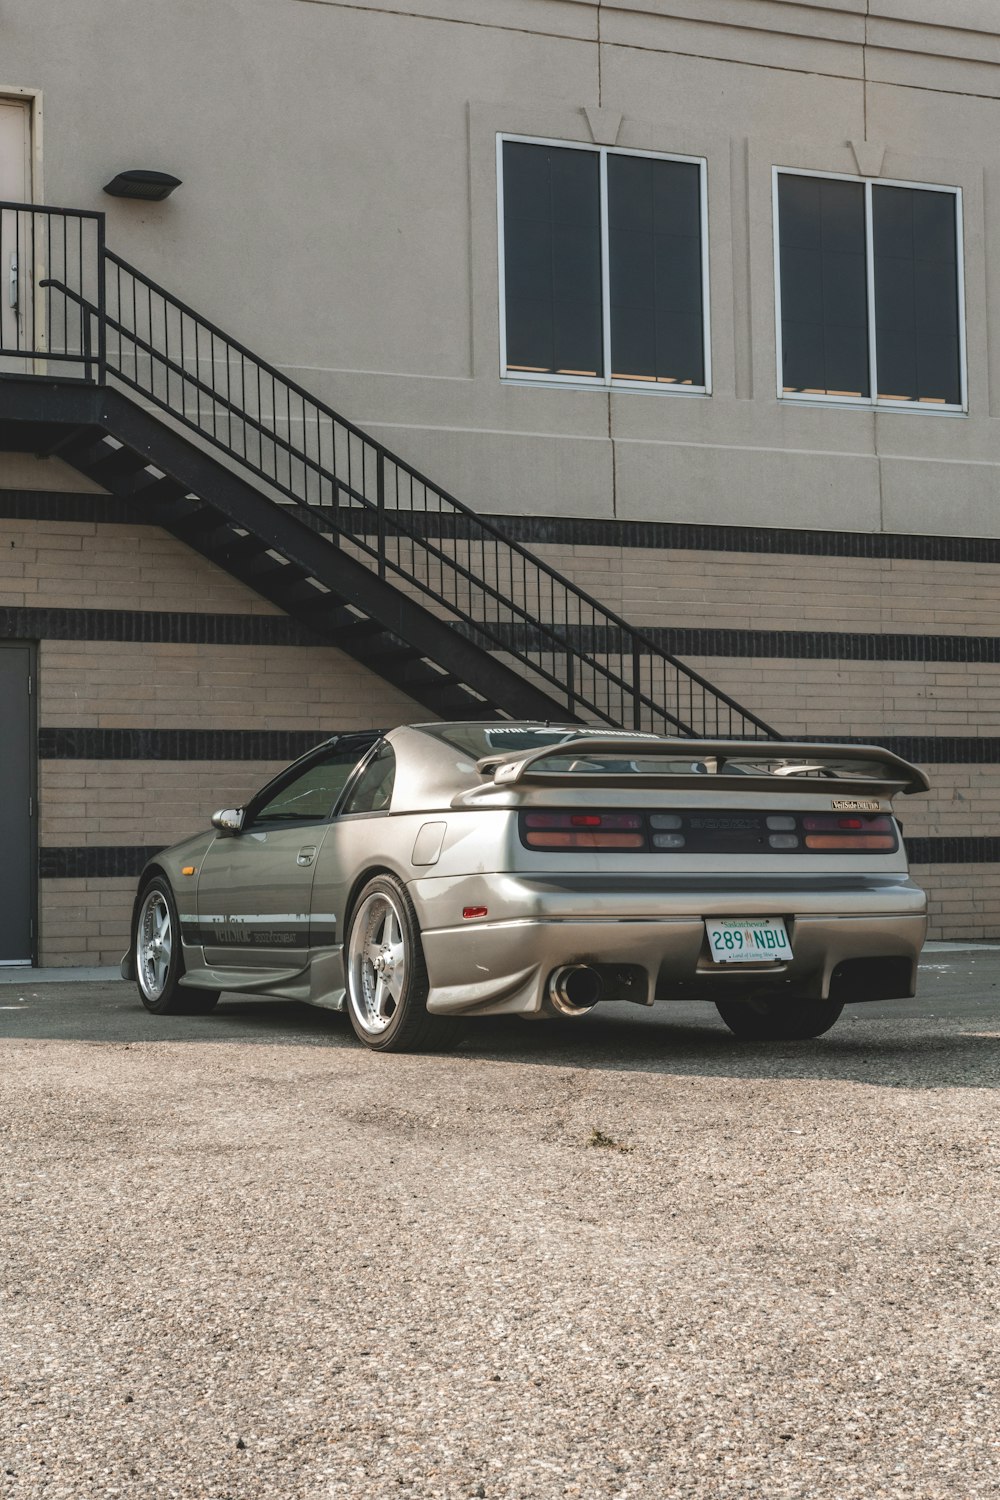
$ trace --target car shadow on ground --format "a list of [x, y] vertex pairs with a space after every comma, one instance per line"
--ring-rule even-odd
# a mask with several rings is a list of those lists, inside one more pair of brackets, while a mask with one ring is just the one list
[[[745, 1042], [732, 1036], [709, 1005], [616, 1006], [573, 1020], [527, 1023], [515, 1017], [472, 1019], [453, 1055], [487, 1063], [685, 1076], [853, 1081], [883, 1087], [931, 1089], [961, 1087], [996, 1088], [1000, 1083], [1000, 1003], [995, 994], [977, 1000], [965, 994], [937, 994], [917, 1001], [848, 1007], [830, 1034], [809, 1042]], [[346, 1016], [293, 1003], [225, 996], [212, 1014], [200, 1017], [153, 1017], [142, 1009], [130, 984], [49, 985], [10, 994], [0, 1008], [0, 1038], [78, 1042], [96, 1046], [173, 1043], [328, 1047], [360, 1050]]]

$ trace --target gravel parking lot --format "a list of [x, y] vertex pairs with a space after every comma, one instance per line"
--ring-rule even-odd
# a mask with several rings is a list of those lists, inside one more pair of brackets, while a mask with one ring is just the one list
[[371, 1056], [354, 1043], [341, 1016], [233, 998], [207, 1018], [150, 1018], [123, 983], [2, 987], [3, 1297], [0, 1327], [0, 1492], [14, 1500], [98, 1497], [312, 1500], [400, 1496], [543, 1500], [556, 1496], [607, 1497], [991, 1497], [1000, 1491], [997, 1162], [1000, 1061], [1000, 952], [930, 953], [917, 1002], [850, 1009], [830, 1036], [808, 1044], [738, 1044], [706, 1008], [609, 1009], [572, 1024], [483, 1023], [448, 1057]]

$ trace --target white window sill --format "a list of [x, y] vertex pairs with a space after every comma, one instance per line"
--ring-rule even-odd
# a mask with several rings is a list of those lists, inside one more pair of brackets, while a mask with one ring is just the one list
[[551, 377], [535, 377], [524, 375], [502, 374], [500, 380], [502, 385], [526, 388], [607, 392], [628, 391], [660, 396], [710, 397], [712, 393], [707, 388], [662, 382], [620, 381], [607, 381]]
[[960, 406], [940, 405], [933, 403], [911, 402], [873, 401], [860, 398], [838, 398], [825, 396], [791, 395], [783, 393], [778, 396], [779, 404], [804, 408], [814, 408], [861, 411], [878, 413], [883, 412], [931, 415], [937, 417], [968, 417], [968, 410]]

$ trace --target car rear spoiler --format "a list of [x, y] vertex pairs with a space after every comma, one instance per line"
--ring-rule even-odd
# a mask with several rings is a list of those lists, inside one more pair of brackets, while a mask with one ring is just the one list
[[[813, 792], [820, 777], [828, 778], [824, 790], [908, 795], [926, 791], [930, 785], [923, 771], [884, 748], [876, 745], [780, 741], [747, 741], [641, 736], [592, 735], [516, 753], [499, 751], [478, 759], [476, 768], [499, 788], [510, 788], [526, 783], [554, 786], [608, 786], [706, 788], [706, 779], [714, 779], [721, 790], [794, 790], [802, 788], [800, 778], [807, 779]], [[589, 761], [630, 759], [638, 761], [653, 759], [679, 759], [678, 769], [619, 772], [583, 769], [560, 771], [538, 765], [558, 759]], [[857, 774], [851, 775], [852, 762], [858, 764]], [[866, 775], [860, 771], [862, 763], [869, 768]]]

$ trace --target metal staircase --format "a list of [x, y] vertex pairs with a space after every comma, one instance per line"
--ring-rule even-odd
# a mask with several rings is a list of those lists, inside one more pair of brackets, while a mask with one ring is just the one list
[[775, 730], [487, 521], [105, 247], [103, 214], [0, 202], [0, 254], [16, 256], [15, 304], [0, 315], [0, 446], [58, 456], [270, 600], [319, 639], [334, 644], [443, 718], [520, 717], [567, 719], [684, 735], [770, 739]]

